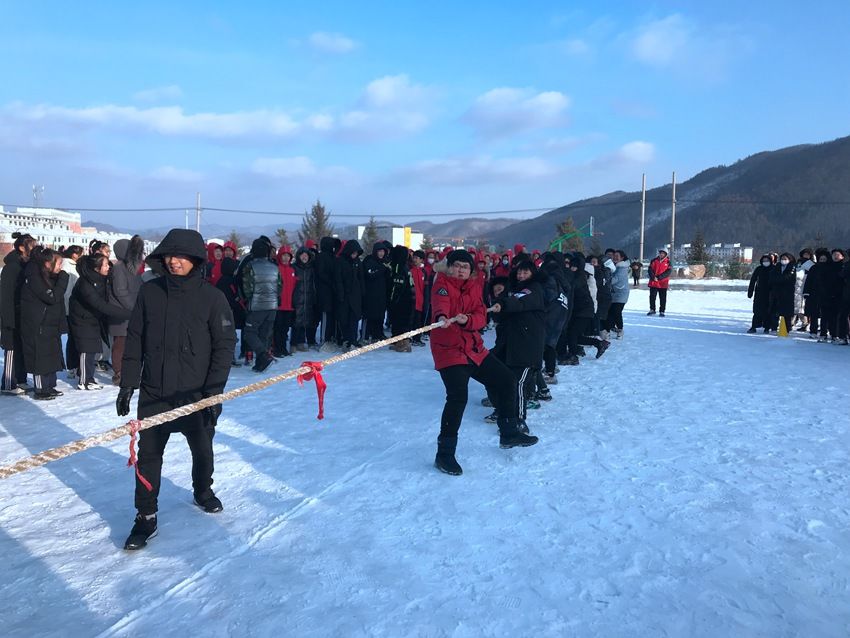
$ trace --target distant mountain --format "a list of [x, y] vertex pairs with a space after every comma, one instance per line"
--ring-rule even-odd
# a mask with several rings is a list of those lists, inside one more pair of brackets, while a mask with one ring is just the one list
[[[756, 247], [756, 253], [770, 249], [796, 253], [804, 246], [824, 245], [850, 247], [850, 136], [825, 143], [800, 145], [753, 155], [728, 166], [710, 168], [677, 185], [676, 244], [688, 243], [701, 228], [708, 243], [739, 243]], [[492, 244], [508, 246], [521, 242], [532, 248], [546, 249], [556, 235], [556, 225], [571, 215], [577, 228], [583, 226], [593, 215], [601, 247], [622, 247], [631, 257], [639, 254], [640, 192], [617, 191], [598, 197], [574, 202], [532, 219], [520, 221], [492, 234]], [[670, 242], [672, 186], [668, 185], [647, 191], [645, 256], [652, 256], [659, 247]], [[588, 250], [591, 240], [585, 239]]]
[[[420, 232], [430, 237], [437, 242], [458, 243], [462, 240], [468, 243], [474, 243], [479, 240], [487, 241], [495, 232], [518, 222], [518, 219], [497, 219], [467, 218], [438, 223], [426, 221], [405, 222], [404, 226], [409, 226], [415, 232]], [[340, 237], [354, 236], [357, 231], [357, 225], [337, 227]], [[390, 226], [397, 223], [376, 219], [377, 226]]]

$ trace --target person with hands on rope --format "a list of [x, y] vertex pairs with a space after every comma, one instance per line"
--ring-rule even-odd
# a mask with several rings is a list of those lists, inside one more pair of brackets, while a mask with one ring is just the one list
[[480, 332], [486, 323], [486, 310], [483, 303], [483, 280], [472, 275], [475, 263], [471, 254], [465, 250], [454, 250], [446, 258], [447, 271], [440, 263], [436, 269], [438, 273], [432, 288], [431, 305], [435, 322], [442, 322], [443, 326], [431, 332], [430, 345], [436, 368], [439, 372], [446, 390], [446, 401], [442, 414], [435, 465], [442, 472], [453, 475], [462, 475], [462, 469], [455, 457], [458, 433], [468, 398], [468, 385], [470, 377], [490, 388], [498, 401], [500, 444], [501, 448], [524, 447], [536, 444], [539, 438], [520, 432], [518, 424], [514, 374], [484, 347]]
[[[172, 229], [146, 260], [158, 277], [142, 285], [128, 326], [120, 390], [116, 405], [119, 417], [129, 414], [134, 389], [140, 389], [137, 416], [140, 420], [223, 393], [229, 375], [236, 338], [233, 316], [225, 295], [205, 280], [203, 267], [207, 252], [201, 235], [194, 230]], [[207, 513], [219, 512], [224, 508], [213, 491], [213, 438], [222, 408], [219, 404], [160, 425], [140, 431], [135, 498], [135, 505], [138, 511], [133, 528], [125, 544], [125, 550], [141, 549], [157, 531], [157, 505], [164, 449], [172, 433], [179, 432], [186, 437], [192, 456], [192, 478], [195, 503]], [[151, 484], [148, 489], [140, 477], [144, 477]]]

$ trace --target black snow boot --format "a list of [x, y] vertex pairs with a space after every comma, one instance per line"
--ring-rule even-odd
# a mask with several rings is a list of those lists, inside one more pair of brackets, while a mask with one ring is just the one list
[[437, 469], [447, 474], [457, 476], [462, 475], [462, 469], [455, 458], [455, 454], [457, 443], [457, 437], [438, 437], [438, 448], [434, 464]]
[[596, 346], [597, 350], [596, 359], [600, 358], [610, 346], [610, 342], [606, 340], [600, 340], [599, 344]]
[[223, 510], [223, 506], [220, 500], [215, 495], [211, 495], [202, 499], [195, 498], [195, 504], [207, 513], [218, 513]]
[[141, 514], [137, 514], [134, 525], [129, 536], [125, 542], [124, 550], [137, 550], [146, 546], [148, 540], [157, 535], [157, 519], [156, 514], [146, 516]]
[[539, 441], [538, 437], [523, 433], [520, 429], [517, 417], [503, 417], [499, 419], [500, 447], [506, 449], [516, 447], [526, 447], [534, 445]]

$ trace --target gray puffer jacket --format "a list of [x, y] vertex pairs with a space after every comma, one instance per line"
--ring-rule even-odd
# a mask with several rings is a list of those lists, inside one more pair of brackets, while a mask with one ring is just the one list
[[[131, 311], [135, 305], [142, 283], [142, 276], [138, 273], [143, 263], [143, 244], [140, 239], [134, 241], [131, 249], [131, 240], [121, 239], [114, 244], [114, 252], [118, 260], [113, 266], [110, 274], [109, 297], [109, 303]], [[122, 337], [127, 335], [129, 320], [123, 321], [110, 319], [109, 328], [109, 335]]]
[[631, 261], [624, 260], [617, 263], [612, 278], [612, 303], [627, 303], [630, 291], [629, 280], [631, 271], [630, 266]]
[[254, 258], [244, 266], [242, 277], [242, 288], [249, 312], [276, 310], [280, 302], [280, 295], [282, 284], [278, 267], [267, 259], [261, 258]]

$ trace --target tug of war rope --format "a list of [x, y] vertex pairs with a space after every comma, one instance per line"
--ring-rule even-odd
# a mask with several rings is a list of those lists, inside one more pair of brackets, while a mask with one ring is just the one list
[[[383, 347], [430, 331], [437, 328], [443, 328], [457, 321], [457, 317], [453, 317], [331, 357], [321, 362], [306, 361], [296, 369], [226, 392], [140, 420], [132, 420], [125, 424], [102, 433], [47, 450], [7, 465], [0, 466], [0, 480], [72, 455], [90, 448], [108, 443], [126, 435], [130, 436], [130, 454], [128, 466], [136, 467], [136, 436], [139, 431], [163, 424], [205, 409], [266, 388], [289, 379], [296, 378], [300, 384], [311, 381], [316, 381], [319, 406], [318, 419], [324, 419], [324, 396], [326, 385], [321, 373], [325, 367], [342, 362]], [[135, 469], [140, 481], [150, 490], [150, 485]]]

